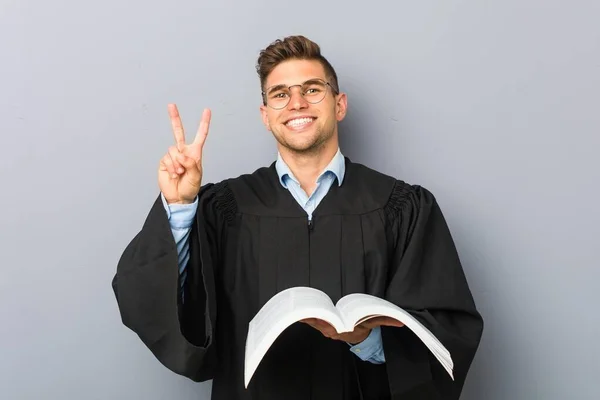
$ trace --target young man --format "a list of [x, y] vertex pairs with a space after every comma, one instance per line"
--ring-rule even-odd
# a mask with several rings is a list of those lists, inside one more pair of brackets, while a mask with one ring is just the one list
[[[430, 191], [371, 170], [344, 157], [338, 147], [338, 124], [347, 112], [347, 96], [339, 91], [335, 70], [321, 54], [318, 45], [299, 35], [276, 41], [261, 52], [257, 67], [263, 93], [262, 120], [277, 141], [279, 156], [275, 163], [246, 175], [202, 186], [202, 148], [209, 130], [210, 110], [205, 110], [194, 142], [187, 145], [176, 106], [168, 106], [176, 142], [161, 159], [158, 174], [160, 192], [144, 225], [124, 251], [112, 284], [124, 324], [134, 331], [164, 366], [195, 381], [213, 380], [212, 399], [248, 399], [458, 399], [482, 333], [483, 322], [475, 306], [452, 239], [440, 208]], [[407, 327], [383, 317], [368, 321], [350, 333], [339, 335], [327, 323], [312, 318], [288, 327], [267, 352], [246, 390], [243, 375], [246, 337], [250, 320], [274, 294], [293, 286], [310, 286], [325, 291], [334, 302], [348, 293], [361, 292], [381, 297], [407, 310], [431, 330], [450, 351], [455, 364], [454, 382], [425, 346]]]

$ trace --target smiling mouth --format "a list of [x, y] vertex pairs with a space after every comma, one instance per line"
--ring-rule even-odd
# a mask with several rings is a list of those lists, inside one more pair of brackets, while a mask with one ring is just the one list
[[299, 118], [296, 118], [292, 119], [285, 123], [286, 127], [287, 127], [293, 130], [300, 130], [312, 124], [316, 119], [317, 118], [311, 117], [303, 117]]

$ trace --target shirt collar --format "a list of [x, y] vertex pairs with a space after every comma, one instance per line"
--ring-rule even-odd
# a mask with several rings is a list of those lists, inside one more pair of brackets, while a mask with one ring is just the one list
[[[325, 174], [330, 173], [334, 174], [338, 182], [338, 186], [341, 186], [345, 173], [345, 159], [339, 148], [338, 148], [337, 152], [329, 163], [318, 177], [316, 182], [319, 182]], [[287, 179], [291, 179], [300, 184], [283, 159], [279, 152], [275, 166], [281, 184], [287, 189]]]

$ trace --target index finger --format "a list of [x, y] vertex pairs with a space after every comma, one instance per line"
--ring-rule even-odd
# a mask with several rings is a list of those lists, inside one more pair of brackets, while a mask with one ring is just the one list
[[174, 104], [168, 104], [168, 110], [171, 122], [173, 132], [177, 146], [180, 151], [185, 144], [185, 140], [184, 131], [181, 120], [178, 110], [177, 106]]
[[207, 108], [203, 112], [201, 121], [195, 138], [194, 140], [194, 144], [198, 145], [203, 148], [203, 146], [209, 131], [211, 116], [211, 110]]
[[404, 325], [403, 323], [393, 318], [389, 317], [385, 317], [376, 317], [363, 322], [361, 325], [367, 328], [372, 329], [378, 326], [384, 326], [403, 327]]

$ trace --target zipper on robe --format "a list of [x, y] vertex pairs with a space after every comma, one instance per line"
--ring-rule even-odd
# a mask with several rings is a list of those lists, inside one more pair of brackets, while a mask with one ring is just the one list
[[308, 282], [310, 287], [311, 281], [311, 272], [310, 274], [311, 268], [311, 234], [313, 230], [314, 225], [312, 219], [312, 214], [308, 219], [308, 261], [309, 259], [308, 268]]

